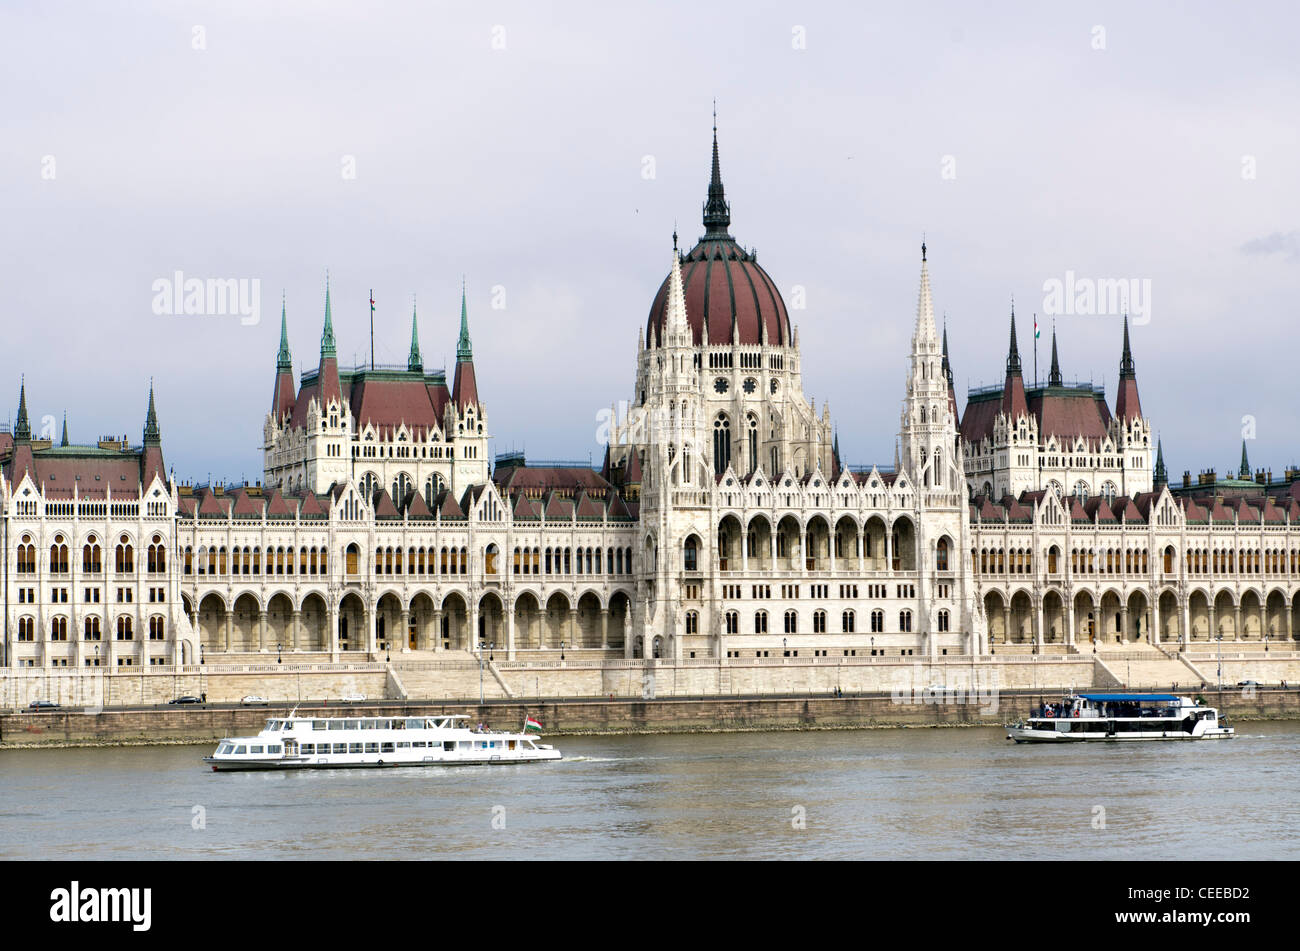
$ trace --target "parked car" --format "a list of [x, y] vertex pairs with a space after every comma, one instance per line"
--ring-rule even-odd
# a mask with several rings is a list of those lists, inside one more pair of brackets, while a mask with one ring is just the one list
[[341, 701], [345, 703], [360, 703], [366, 701], [366, 696], [359, 694], [349, 694], [342, 697]]
[[1262, 686], [1257, 680], [1245, 680], [1239, 681], [1237, 686], [1242, 687], [1257, 687]]
[[200, 698], [193, 696], [182, 696], [169, 701], [170, 704], [198, 704], [202, 702]]
[[44, 709], [60, 709], [60, 704], [50, 700], [34, 700], [29, 705], [29, 709], [37, 710]]
[[250, 695], [242, 698], [241, 703], [243, 705], [269, 705], [269, 701], [264, 697], [256, 695]]

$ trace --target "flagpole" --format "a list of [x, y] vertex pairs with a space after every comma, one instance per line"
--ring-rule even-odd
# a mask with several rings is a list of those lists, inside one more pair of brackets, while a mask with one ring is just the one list
[[370, 291], [370, 332], [371, 354], [371, 370], [374, 371], [374, 341], [373, 326], [375, 306], [375, 302], [373, 296], [373, 288]]
[[[1034, 386], [1039, 385], [1039, 316], [1034, 313]], [[373, 336], [375, 330], [371, 329], [369, 334]], [[373, 339], [370, 347], [374, 347]]]

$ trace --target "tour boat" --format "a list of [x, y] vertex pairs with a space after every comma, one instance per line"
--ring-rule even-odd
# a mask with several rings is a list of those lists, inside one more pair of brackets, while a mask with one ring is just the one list
[[[294, 710], [288, 717], [267, 719], [265, 728], [255, 736], [222, 739], [213, 755], [202, 758], [215, 771], [488, 764], [525, 763], [562, 759], [560, 751], [539, 742], [527, 732], [517, 733], [489, 731], [456, 724], [470, 717], [453, 715], [386, 717], [299, 717]], [[529, 717], [524, 730], [540, 730], [540, 724]]]
[[1163, 694], [1090, 693], [1065, 697], [1061, 702], [1041, 705], [1037, 715], [1008, 726], [1007, 738], [1019, 743], [1030, 742], [1056, 743], [1090, 741], [1190, 740], [1233, 737], [1235, 730], [1221, 723], [1217, 710], [1187, 698]]

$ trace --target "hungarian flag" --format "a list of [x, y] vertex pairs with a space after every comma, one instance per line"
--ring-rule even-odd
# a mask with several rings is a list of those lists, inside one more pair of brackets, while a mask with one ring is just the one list
[[1040, 332], [1038, 324], [1035, 313], [1034, 318], [1034, 336], [1035, 340], [1040, 339]]
[[524, 727], [525, 731], [532, 731], [540, 733], [542, 730], [542, 725], [540, 721], [527, 715]]

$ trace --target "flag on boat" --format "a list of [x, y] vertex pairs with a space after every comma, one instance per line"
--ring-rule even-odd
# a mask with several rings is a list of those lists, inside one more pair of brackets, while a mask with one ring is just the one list
[[530, 731], [541, 732], [543, 727], [540, 721], [527, 715], [524, 727], [525, 731]]

